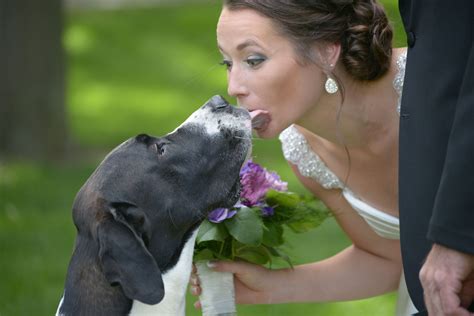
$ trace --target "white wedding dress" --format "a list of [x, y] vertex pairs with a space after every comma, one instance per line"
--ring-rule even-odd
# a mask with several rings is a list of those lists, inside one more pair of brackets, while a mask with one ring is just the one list
[[[280, 134], [279, 138], [281, 142], [284, 156], [287, 160], [297, 166], [299, 171], [303, 176], [308, 177], [316, 181], [327, 189], [341, 189], [344, 197], [354, 210], [358, 212], [373, 230], [379, 235], [385, 238], [394, 239], [399, 239], [399, 219], [375, 208], [371, 206], [358, 197], [348, 188], [344, 184], [327, 166], [311, 148], [303, 135], [294, 126], [290, 126]], [[417, 311], [409, 297], [403, 273], [399, 284], [396, 316], [402, 316], [411, 315]], [[398, 114], [400, 111], [400, 103], [404, 77], [406, 60], [406, 53], [402, 53], [397, 59], [398, 71], [393, 83], [395, 89], [399, 96], [399, 101], [397, 107]]]

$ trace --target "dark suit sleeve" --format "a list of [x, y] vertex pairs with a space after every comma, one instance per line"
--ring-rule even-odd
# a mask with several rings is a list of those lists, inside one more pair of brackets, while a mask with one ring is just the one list
[[428, 237], [431, 241], [462, 252], [474, 254], [474, 44], [471, 44], [467, 65], [457, 99], [455, 114], [450, 136], [441, 180], [436, 199], [428, 233]]

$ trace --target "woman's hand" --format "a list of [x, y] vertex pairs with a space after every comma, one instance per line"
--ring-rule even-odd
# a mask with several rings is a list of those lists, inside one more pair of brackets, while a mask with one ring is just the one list
[[[274, 271], [268, 269], [257, 265], [244, 262], [222, 261], [209, 262], [208, 267], [215, 271], [224, 272], [230, 272], [234, 274], [234, 281], [236, 301], [237, 304], [259, 304], [272, 303], [272, 291], [275, 291], [273, 276]], [[201, 294], [200, 282], [195, 265], [194, 264], [190, 280], [190, 290], [193, 295], [197, 296]], [[200, 302], [196, 302], [195, 307], [200, 309]]]

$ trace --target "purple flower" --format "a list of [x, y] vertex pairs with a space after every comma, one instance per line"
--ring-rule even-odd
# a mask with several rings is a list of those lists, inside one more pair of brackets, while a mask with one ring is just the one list
[[251, 161], [247, 161], [247, 162], [240, 171], [241, 194], [240, 195], [241, 199], [232, 209], [223, 208], [219, 208], [212, 211], [208, 216], [208, 220], [214, 223], [220, 223], [227, 219], [232, 218], [238, 211], [241, 207], [255, 207], [260, 209], [263, 216], [272, 216], [274, 213], [274, 208], [267, 205], [264, 200], [265, 196], [270, 188], [279, 191], [287, 191], [287, 183], [282, 181], [276, 172], [269, 172], [258, 164], [254, 163]]
[[218, 208], [214, 210], [208, 215], [208, 220], [211, 222], [215, 223], [219, 223], [229, 218], [231, 218], [238, 212], [235, 210], [230, 210], [226, 208]]
[[275, 173], [268, 172], [266, 169], [255, 163], [248, 161], [241, 170], [240, 175], [241, 189], [242, 187], [241, 194], [242, 203], [248, 206], [253, 206], [264, 198], [269, 189], [274, 189], [280, 191], [287, 191], [287, 183], [282, 181], [279, 176]]
[[266, 176], [267, 180], [270, 184], [270, 188], [275, 190], [278, 191], [287, 191], [287, 182], [282, 181], [277, 173], [273, 172], [266, 172]]
[[261, 209], [262, 213], [262, 214], [264, 217], [269, 216], [273, 216], [274, 214], [274, 208], [270, 206], [266, 206]]

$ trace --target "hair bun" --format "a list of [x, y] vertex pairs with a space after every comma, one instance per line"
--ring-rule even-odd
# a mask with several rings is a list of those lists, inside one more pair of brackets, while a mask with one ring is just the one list
[[391, 63], [393, 31], [382, 6], [373, 0], [354, 0], [352, 4], [352, 9], [349, 15], [347, 29], [341, 40], [342, 50], [341, 59], [346, 69], [351, 75], [360, 80], [374, 80], [384, 75], [389, 68]]

